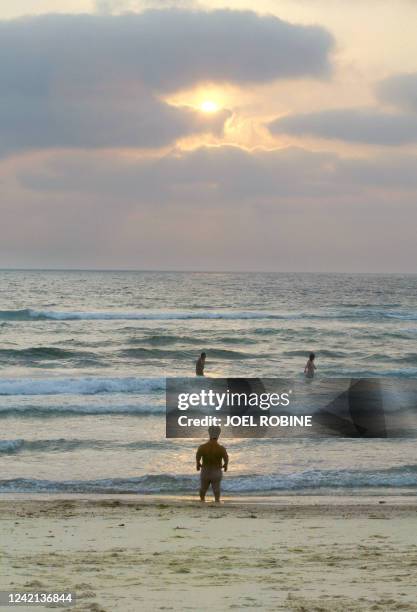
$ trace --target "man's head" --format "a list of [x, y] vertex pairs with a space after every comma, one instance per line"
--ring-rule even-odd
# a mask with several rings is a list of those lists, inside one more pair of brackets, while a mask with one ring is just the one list
[[202, 352], [201, 354], [201, 358], [204, 362], [206, 358], [206, 353], [204, 352]]
[[208, 429], [210, 440], [216, 440], [219, 438], [221, 431], [221, 430], [220, 426], [210, 426]]

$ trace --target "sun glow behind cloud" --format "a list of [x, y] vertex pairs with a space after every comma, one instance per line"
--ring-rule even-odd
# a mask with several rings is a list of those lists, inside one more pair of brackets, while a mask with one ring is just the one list
[[190, 106], [202, 112], [212, 113], [220, 111], [224, 109], [232, 109], [238, 102], [242, 95], [242, 88], [226, 84], [217, 85], [215, 84], [203, 84], [203, 85], [181, 90], [165, 97], [165, 101], [169, 104], [177, 106]]
[[201, 104], [200, 108], [203, 112], [208, 113], [214, 113], [218, 111], [220, 107], [219, 107], [217, 103], [212, 100], [204, 100]]

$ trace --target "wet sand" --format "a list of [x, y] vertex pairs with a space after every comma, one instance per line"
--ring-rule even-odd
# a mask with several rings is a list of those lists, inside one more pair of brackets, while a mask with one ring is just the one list
[[213, 610], [296, 610], [300, 611], [417, 610], [417, 499], [413, 497], [329, 497], [317, 496], [229, 499], [221, 506], [210, 503], [202, 505], [191, 499], [128, 496], [108, 498], [45, 497], [40, 499], [14, 496], [0, 498], [0, 536], [2, 555], [0, 590], [71, 590], [76, 592], [77, 602], [72, 610], [98, 611]]

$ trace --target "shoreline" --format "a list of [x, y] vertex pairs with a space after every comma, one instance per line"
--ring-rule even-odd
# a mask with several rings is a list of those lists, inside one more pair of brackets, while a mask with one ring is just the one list
[[[258, 506], [275, 508], [296, 507], [303, 507], [307, 508], [318, 507], [326, 508], [351, 507], [363, 508], [383, 505], [394, 508], [407, 507], [417, 509], [417, 493], [408, 491], [403, 493], [391, 492], [371, 492], [355, 494], [343, 492], [330, 494], [295, 493], [271, 494], [247, 494], [237, 495], [223, 494], [219, 507]], [[200, 502], [197, 490], [195, 494], [173, 494], [157, 493], [153, 494], [119, 493], [71, 493], [67, 492], [57, 493], [32, 493], [18, 492], [0, 493], [0, 508], [11, 502], [48, 504], [61, 501], [66, 502], [100, 504], [116, 501], [123, 505], [139, 504], [146, 506], [155, 506], [162, 502], [174, 506], [184, 506], [205, 505]], [[215, 504], [214, 500], [210, 489], [205, 504]]]

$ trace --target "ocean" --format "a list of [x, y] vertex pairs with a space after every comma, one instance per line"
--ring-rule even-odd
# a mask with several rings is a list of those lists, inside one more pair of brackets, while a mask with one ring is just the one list
[[[199, 487], [194, 465], [197, 440], [165, 440], [165, 377], [194, 376], [195, 361], [201, 351], [207, 351], [206, 375], [217, 377], [301, 377], [309, 351], [316, 352], [317, 378], [374, 376], [402, 381], [417, 378], [417, 276], [405, 275], [134, 272], [92, 271], [9, 271], [0, 271], [0, 493], [138, 493], [191, 494]], [[224, 491], [234, 495], [297, 493], [404, 493], [417, 490], [417, 445], [412, 437], [389, 439], [226, 439], [231, 465], [223, 484]]]

